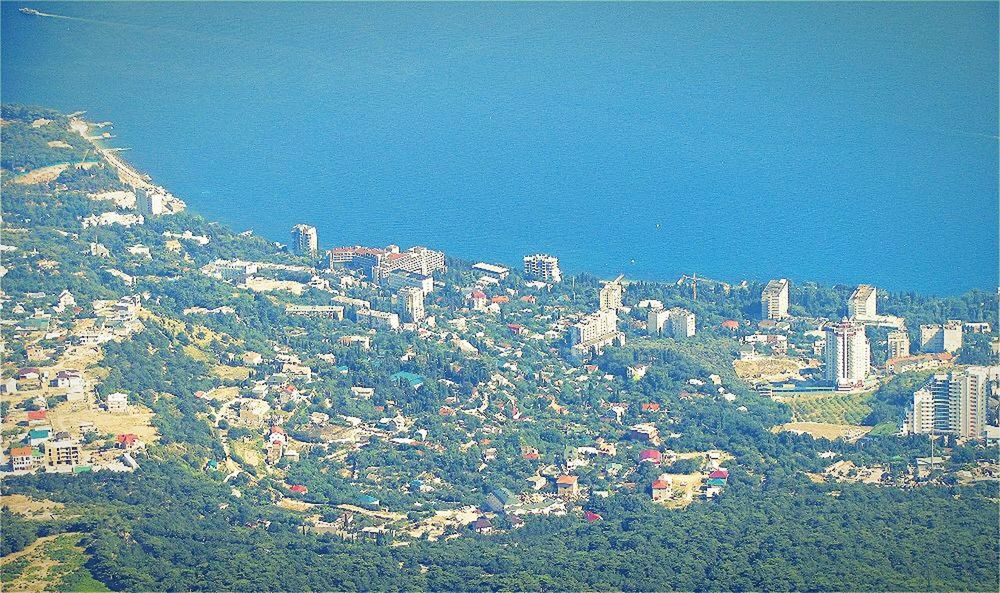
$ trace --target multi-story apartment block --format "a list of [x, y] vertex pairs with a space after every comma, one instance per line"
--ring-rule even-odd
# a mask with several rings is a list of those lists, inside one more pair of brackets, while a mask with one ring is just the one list
[[420, 288], [416, 287], [404, 287], [399, 290], [399, 295], [401, 302], [401, 306], [404, 317], [408, 322], [418, 323], [425, 318], [424, 299], [425, 292]]
[[420, 289], [424, 295], [430, 294], [433, 290], [434, 281], [432, 276], [409, 271], [401, 269], [397, 269], [390, 272], [386, 279], [386, 283], [391, 290], [397, 290], [410, 287]]
[[68, 470], [84, 462], [84, 453], [81, 444], [77, 441], [70, 439], [62, 439], [60, 440], [47, 441], [44, 446], [45, 448], [45, 460], [47, 469], [56, 470]]
[[826, 337], [825, 358], [826, 362], [825, 375], [826, 380], [834, 384], [838, 390], [849, 390], [863, 387], [871, 367], [870, 344], [865, 332], [865, 325], [861, 323], [844, 320], [840, 322], [827, 325], [825, 329]]
[[682, 308], [672, 308], [669, 312], [669, 316], [668, 323], [670, 336], [676, 339], [692, 337], [695, 335], [695, 327], [696, 319], [694, 313]]
[[858, 286], [851, 296], [848, 301], [848, 315], [850, 319], [863, 321], [873, 319], [877, 317], [877, 292], [875, 287], [863, 284]]
[[617, 329], [617, 315], [615, 311], [598, 311], [587, 315], [570, 327], [570, 343], [575, 354], [584, 355], [593, 352], [599, 353], [605, 346], [616, 343], [624, 346], [625, 335]]
[[316, 228], [310, 225], [298, 224], [293, 227], [291, 231], [291, 250], [296, 254], [311, 257], [316, 257], [318, 253], [318, 237]]
[[934, 374], [921, 388], [914, 392], [912, 405], [907, 414], [904, 431], [915, 434], [930, 434], [953, 435], [963, 439], [982, 439], [985, 429], [987, 398], [987, 384], [989, 380], [989, 369], [985, 367], [969, 367], [949, 373]]
[[545, 254], [536, 254], [523, 257], [524, 265], [524, 273], [527, 277], [551, 283], [557, 283], [561, 281], [561, 274], [558, 258]]
[[921, 352], [954, 352], [961, 348], [963, 335], [963, 323], [958, 320], [949, 320], [943, 324], [929, 324], [920, 326], [920, 336]]
[[664, 333], [669, 317], [669, 311], [661, 308], [650, 308], [650, 309], [647, 315], [647, 332], [651, 335], [660, 335]]
[[136, 188], [135, 191], [137, 212], [145, 217], [152, 216], [157, 216], [161, 214], [165, 211], [164, 204], [166, 200], [166, 196], [160, 188]]
[[473, 265], [472, 270], [479, 275], [494, 279], [494, 280], [501, 281], [507, 278], [509, 274], [508, 268], [496, 265], [481, 262]]
[[361, 309], [356, 312], [358, 323], [368, 325], [374, 327], [392, 330], [399, 330], [400, 323], [398, 314], [369, 309]]
[[787, 279], [770, 280], [761, 294], [761, 310], [762, 318], [767, 319], [782, 319], [788, 316], [789, 294], [789, 283]]
[[889, 333], [887, 337], [887, 359], [891, 359], [907, 357], [910, 355], [910, 341], [908, 332], [901, 330], [897, 330]]
[[621, 275], [614, 280], [607, 282], [601, 289], [599, 293], [599, 306], [600, 310], [607, 310], [616, 311], [622, 308], [622, 304], [624, 291], [624, 286], [621, 281]]

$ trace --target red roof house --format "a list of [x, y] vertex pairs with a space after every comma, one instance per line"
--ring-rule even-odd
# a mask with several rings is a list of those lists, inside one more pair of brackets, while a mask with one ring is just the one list
[[651, 449], [647, 449], [640, 452], [638, 458], [639, 462], [652, 462], [658, 464], [662, 461], [662, 455], [660, 451]]
[[27, 418], [29, 422], [36, 421], [42, 421], [46, 420], [47, 410], [39, 410], [37, 411], [31, 411], [27, 412]]
[[729, 472], [725, 469], [721, 468], [711, 472], [708, 477], [710, 479], [722, 479], [724, 480], [729, 478]]
[[297, 485], [291, 485], [289, 489], [292, 492], [298, 494], [306, 494], [308, 491], [307, 487], [303, 485], [295, 484]]
[[603, 520], [603, 517], [599, 514], [589, 510], [584, 512], [584, 516], [585, 520], [589, 522], [593, 522]]

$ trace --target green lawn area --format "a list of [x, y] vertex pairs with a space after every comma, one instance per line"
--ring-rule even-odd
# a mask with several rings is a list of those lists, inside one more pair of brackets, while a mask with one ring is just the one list
[[73, 592], [110, 592], [109, 588], [95, 579], [85, 565], [87, 557], [80, 545], [82, 535], [78, 533], [67, 533], [48, 539], [44, 538], [35, 543], [39, 544], [15, 560], [6, 562], [0, 570], [0, 582], [3, 590], [31, 590]]

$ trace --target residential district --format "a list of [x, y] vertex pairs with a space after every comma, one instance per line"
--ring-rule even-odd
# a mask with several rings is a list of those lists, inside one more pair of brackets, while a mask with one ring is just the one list
[[[16, 164], [5, 176], [3, 235], [2, 347], [3, 463], [8, 476], [36, 473], [139, 472], [146, 461], [172, 450], [231, 487], [233, 498], [260, 489], [279, 507], [304, 515], [307, 529], [351, 539], [449, 538], [514, 529], [540, 515], [578, 515], [584, 522], [602, 521], [592, 501], [634, 491], [669, 509], [705, 503], [724, 495], [741, 457], [697, 425], [695, 409], [709, 406], [733, 415], [790, 414], [771, 431], [811, 435], [826, 443], [816, 455], [823, 467], [809, 476], [822, 482], [859, 481], [900, 488], [997, 478], [1000, 468], [989, 457], [950, 463], [951, 449], [997, 443], [998, 353], [995, 299], [964, 318], [952, 318], [870, 285], [830, 288], [782, 279], [732, 284], [691, 274], [665, 283], [564, 274], [557, 254], [525, 253], [520, 263], [462, 261], [424, 246], [321, 246], [319, 230], [307, 224], [295, 224], [283, 245], [247, 232], [237, 234], [185, 212], [184, 203], [134, 170], [114, 152], [97, 147], [92, 124], [70, 117], [69, 134], [90, 160], [43, 167]], [[858, 465], [851, 448], [877, 435], [897, 439], [920, 437], [936, 447], [925, 457]], [[52, 120], [19, 121], [5, 116], [4, 125], [61, 138]], [[196, 370], [163, 374], [165, 356], [179, 356]], [[878, 415], [881, 393], [906, 384], [888, 412]]]

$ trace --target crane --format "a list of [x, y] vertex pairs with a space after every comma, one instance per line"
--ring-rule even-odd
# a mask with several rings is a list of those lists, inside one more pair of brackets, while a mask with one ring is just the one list
[[695, 272], [691, 275], [682, 275], [678, 280], [676, 284], [679, 286], [683, 285], [686, 281], [690, 281], [692, 288], [692, 294], [693, 300], [697, 301], [697, 288], [698, 282], [706, 283], [721, 286], [727, 296], [729, 294], [731, 287], [728, 283], [703, 277], [699, 278]]

